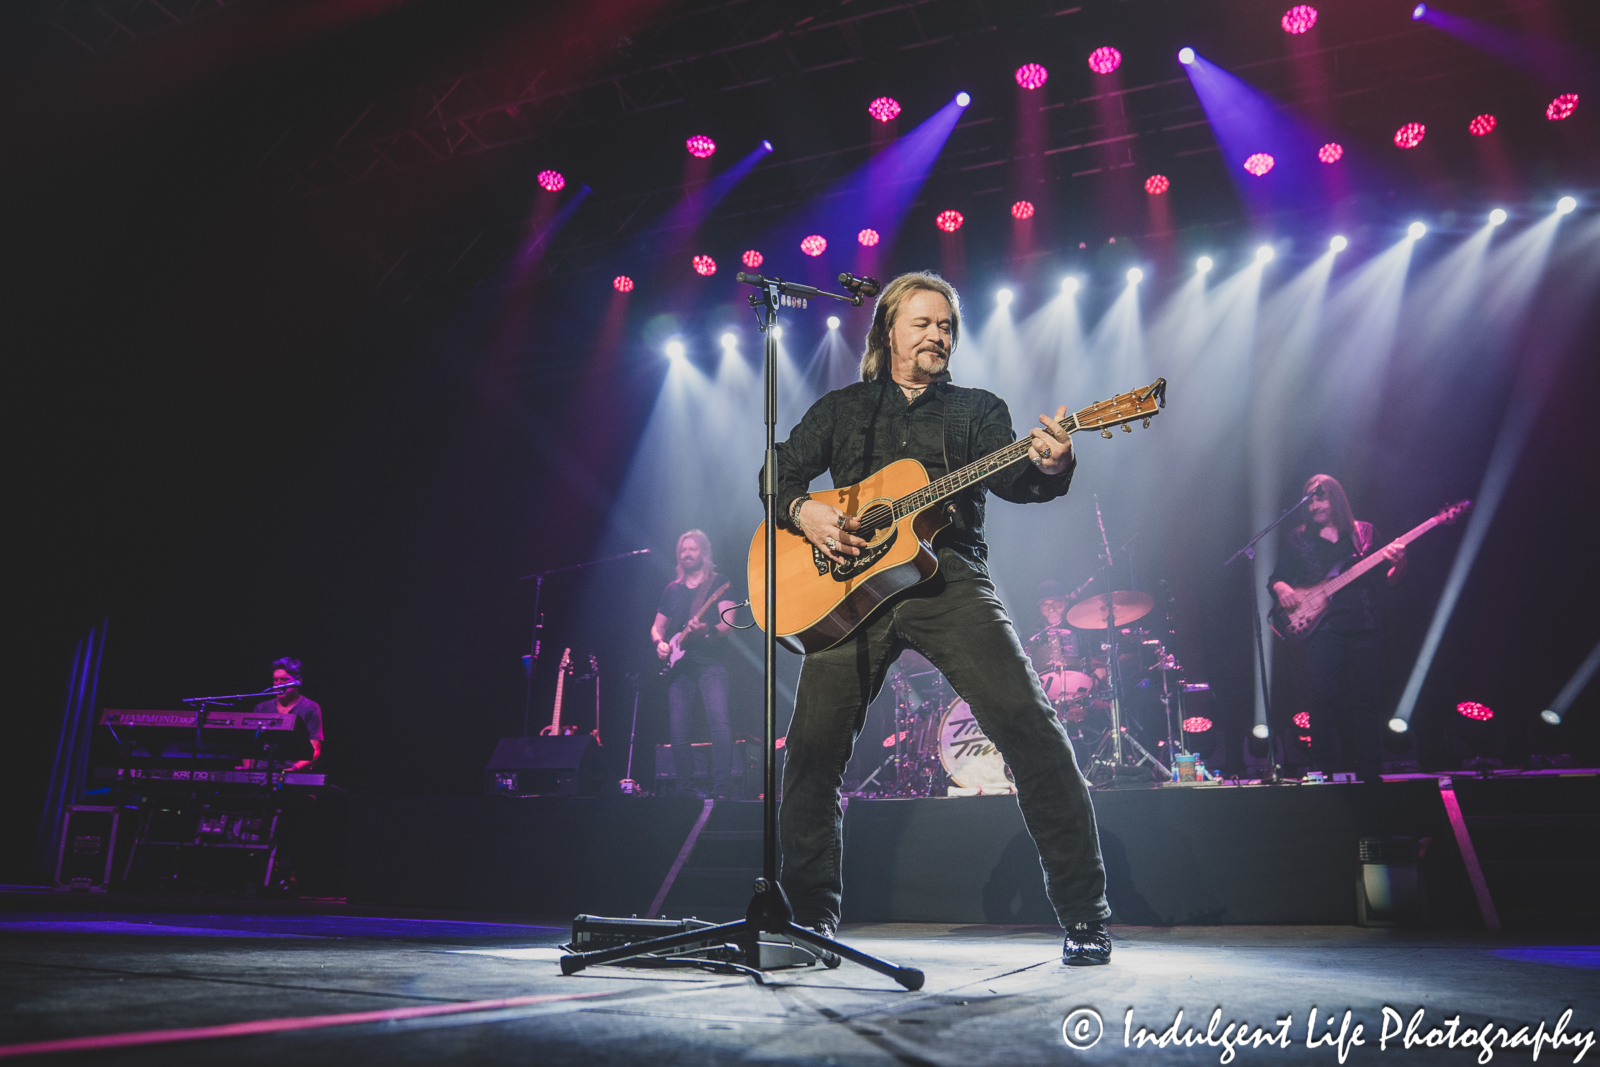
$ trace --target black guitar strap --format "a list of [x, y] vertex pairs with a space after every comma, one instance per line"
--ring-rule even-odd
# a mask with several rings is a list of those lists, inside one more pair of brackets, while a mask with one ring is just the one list
[[944, 389], [944, 447], [947, 472], [955, 470], [969, 462], [971, 429], [973, 409], [971, 391], [947, 383]]

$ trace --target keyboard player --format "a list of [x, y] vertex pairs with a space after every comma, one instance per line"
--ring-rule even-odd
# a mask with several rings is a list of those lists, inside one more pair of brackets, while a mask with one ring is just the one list
[[277, 659], [272, 665], [272, 688], [280, 690], [276, 697], [256, 705], [255, 712], [259, 714], [295, 714], [304, 728], [310, 744], [310, 758], [300, 758], [283, 767], [285, 773], [306, 771], [322, 758], [324, 741], [322, 711], [320, 705], [306, 697], [300, 691], [302, 672], [301, 660], [289, 657]]

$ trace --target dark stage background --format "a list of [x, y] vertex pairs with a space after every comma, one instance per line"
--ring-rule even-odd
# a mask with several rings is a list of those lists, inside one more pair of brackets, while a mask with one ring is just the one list
[[[1086, 324], [1112, 302], [1128, 263], [1146, 262], [1152, 315], [1203, 250], [1241, 262], [1261, 239], [1283, 239], [1284, 278], [1317, 256], [1337, 223], [1374, 257], [1411, 216], [1430, 219], [1440, 250], [1418, 248], [1413, 277], [1475, 231], [1486, 207], [1504, 201], [1534, 226], [1561, 192], [1590, 197], [1557, 238], [1516, 338], [1461, 362], [1394, 363], [1355, 412], [1308, 390], [1284, 393], [1272, 486], [1255, 485], [1251, 365], [1174, 361], [1148, 343], [1139, 366], [1172, 379], [1172, 408], [1146, 436], [1085, 441], [1075, 494], [1027, 515], [990, 505], [998, 579], [1019, 620], [1031, 623], [1032, 583], [1051, 576], [1076, 584], [1095, 569], [1094, 493], [1116, 542], [1139, 533], [1133, 586], [1172, 585], [1181, 659], [1214, 687], [1207, 708], [1224, 736], [1213, 762], [1240, 768], [1253, 710], [1248, 581], [1218, 565], [1314, 471], [1340, 476], [1362, 516], [1393, 536], [1452, 500], [1476, 495], [1519, 376], [1548, 375], [1548, 389], [1420, 696], [1411, 739], [1423, 764], [1460, 763], [1444, 725], [1461, 699], [1497, 709], [1508, 755], [1561, 751], [1595, 759], [1596, 687], [1579, 697], [1561, 731], [1541, 730], [1536, 718], [1599, 638], [1591, 526], [1598, 475], [1589, 411], [1597, 391], [1596, 95], [1565, 124], [1505, 122], [1506, 155], [1493, 168], [1445, 136], [1464, 92], [1511, 113], [1544, 107], [1544, 83], [1362, 0], [1322, 43], [1328, 55], [1369, 38], [1404, 59], [1279, 86], [1377, 155], [1403, 112], [1440, 124], [1427, 158], [1375, 166], [1343, 200], [1253, 209], [1238, 196], [1208, 134], [1126, 101], [1127, 153], [1078, 175], [1073, 153], [1043, 157], [1039, 219], [1022, 249], [1006, 215], [1009, 147], [1025, 133], [1010, 72], [1022, 61], [1047, 60], [1060, 113], [1099, 123], [1081, 55], [1111, 39], [1128, 55], [1122, 84], [1188, 93], [1170, 57], [1185, 42], [1238, 71], [1282, 58], [1278, 4], [1087, 0], [1081, 7], [1010, 4], [991, 16], [930, 2], [927, 48], [910, 49], [870, 18], [833, 63], [818, 28], [852, 19], [851, 4], [550, 4], [244, 0], [129, 39], [91, 38], [59, 3], [12, 3], [3, 17], [8, 408], [11, 460], [6, 810], [0, 877], [26, 880], [73, 646], [109, 615], [99, 706], [170, 708], [185, 696], [260, 688], [275, 656], [303, 658], [306, 693], [325, 706], [329, 772], [359, 793], [474, 795], [495, 737], [520, 731], [534, 587], [517, 576], [639, 547], [654, 554], [546, 584], [546, 666], [535, 681], [534, 722], [546, 718], [561, 647], [602, 660], [601, 733], [613, 764], [621, 762], [637, 687], [643, 739], [665, 733], [647, 630], [681, 529], [701, 525], [742, 595], [745, 550], [758, 518], [759, 413], [748, 389], [673, 393], [661, 341], [692, 334], [707, 376], [718, 329], [740, 327], [747, 371], [759, 349], [732, 276], [739, 251], [788, 226], [819, 187], [868, 157], [867, 99], [893, 92], [906, 107], [901, 134], [964, 88], [978, 98], [882, 255], [883, 274], [935, 266], [966, 287], [974, 350], [1000, 281], [1050, 289], [1065, 270], [1098, 278]], [[339, 173], [310, 147], [375, 102], [462, 71], [509, 68], [575, 86], [669, 62], [683, 63], [680, 88], [618, 106], [617, 90], [528, 108], [529, 135], [425, 165], [420, 155]], [[1422, 541], [1393, 604], [1391, 690], [1399, 696], [1462, 537], [1458, 529]], [[770, 165], [689, 233], [656, 226], [692, 183], [721, 171], [763, 136], [816, 173]], [[808, 368], [789, 400], [849, 374], [866, 319], [851, 311], [833, 349], [816, 319], [793, 317], [791, 351]], [[1595, 46], [1595, 10], [1576, 2], [1461, 4], [1481, 18]], [[729, 89], [684, 57], [770, 26], [776, 34]], [[1008, 393], [1017, 420], [1148, 381], [1099, 367], [1067, 396]], [[550, 166], [592, 191], [559, 234], [532, 178]], [[759, 639], [744, 633], [734, 701], [749, 730], [757, 728]], [[1155, 220], [1136, 184], [1156, 169], [1173, 177], [1172, 218]], [[685, 166], [682, 138], [701, 131], [725, 145], [710, 167]], [[714, 449], [671, 429], [674, 418], [731, 427]], [[926, 221], [950, 204], [969, 217], [955, 246]], [[699, 247], [715, 248], [722, 272], [700, 280], [685, 265]], [[768, 268], [801, 276], [818, 266], [775, 254]], [[609, 287], [620, 272], [641, 283], [625, 298]], [[1341, 97], [1339, 77], [1378, 87]], [[575, 684], [567, 712], [595, 698]]]

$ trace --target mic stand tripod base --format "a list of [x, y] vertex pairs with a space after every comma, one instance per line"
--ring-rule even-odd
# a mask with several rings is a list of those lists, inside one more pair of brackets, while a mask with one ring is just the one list
[[925, 980], [924, 972], [915, 968], [902, 967], [859, 951], [794, 922], [789, 902], [778, 884], [759, 877], [754, 886], [755, 894], [743, 920], [596, 951], [563, 955], [560, 960], [562, 974], [570, 975], [593, 965], [614, 963], [648, 954], [659, 953], [712, 942], [732, 942], [745, 952], [746, 965], [756, 970], [793, 963], [777, 952], [778, 959], [763, 960], [760, 939], [762, 933], [781, 936], [808, 948], [831, 968], [846, 959], [888, 976], [909, 991], [920, 990]]

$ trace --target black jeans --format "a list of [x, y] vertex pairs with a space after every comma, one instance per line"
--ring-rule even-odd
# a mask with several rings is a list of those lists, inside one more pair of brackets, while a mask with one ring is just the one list
[[839, 646], [805, 657], [793, 717], [787, 734], [780, 825], [783, 862], [781, 881], [800, 922], [841, 918], [843, 825], [840, 791], [845, 770], [870, 701], [880, 689], [890, 664], [908, 647], [917, 649], [942, 671], [1012, 768], [1024, 821], [1040, 853], [1049, 898], [1062, 925], [1108, 918], [1104, 870], [1089, 792], [1068, 739], [1028, 661], [989, 579], [977, 578], [944, 583], [937, 576], [868, 621]]
[[1354, 771], [1364, 776], [1376, 775], [1381, 767], [1381, 747], [1384, 718], [1379, 701], [1383, 680], [1383, 639], [1381, 630], [1330, 630], [1323, 627], [1306, 642], [1309, 673], [1311, 754], [1314, 768], [1325, 772]]
[[678, 665], [668, 689], [671, 745], [677, 789], [680, 794], [693, 794], [694, 763], [690, 737], [692, 712], [696, 691], [700, 695], [710, 729], [712, 788], [715, 794], [730, 794], [733, 790], [734, 765], [732, 736], [727, 703], [727, 671], [722, 664], [686, 659]]

